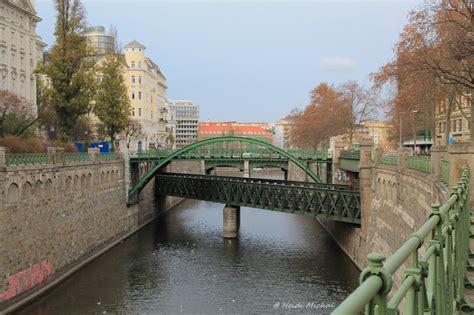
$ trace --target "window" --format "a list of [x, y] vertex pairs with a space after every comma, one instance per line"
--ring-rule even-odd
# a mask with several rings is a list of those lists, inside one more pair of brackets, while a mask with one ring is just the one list
[[142, 109], [140, 108], [139, 107], [138, 116], [141, 116], [142, 112]]
[[135, 116], [135, 111], [133, 107], [132, 110], [132, 116]]
[[14, 78], [12, 78], [11, 83], [11, 92], [15, 93], [16, 89], [16, 79]]
[[136, 99], [135, 98], [135, 93], [133, 90], [131, 96], [132, 100]]
[[135, 61], [132, 61], [131, 63], [131, 67], [134, 68], [135, 68]]
[[461, 133], [462, 129], [462, 119], [459, 119], [459, 130]]
[[25, 86], [23, 78], [20, 82], [20, 96], [25, 97]]
[[141, 64], [142, 66], [141, 61], [139, 61], [138, 64], [138, 68], [142, 69], [141, 68]]
[[142, 82], [142, 76], [139, 76], [138, 79], [138, 83], [141, 84]]
[[11, 42], [13, 46], [15, 43], [15, 33], [13, 30], [11, 33]]
[[451, 130], [454, 132], [456, 132], [457, 126], [456, 127], [457, 123], [457, 120], [453, 120], [452, 122], [452, 126]]
[[134, 84], [135, 82], [135, 77], [133, 74], [131, 77], [131, 83]]
[[140, 92], [138, 92], [138, 99], [142, 99], [142, 93]]
[[24, 69], [24, 58], [25, 57], [21, 56], [20, 63], [20, 68], [23, 69]]

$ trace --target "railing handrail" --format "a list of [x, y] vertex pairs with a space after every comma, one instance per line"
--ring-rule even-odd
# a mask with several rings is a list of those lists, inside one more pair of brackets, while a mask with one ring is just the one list
[[[392, 287], [392, 276], [413, 254], [412, 272], [421, 274], [419, 265], [418, 250], [423, 244], [425, 239], [430, 233], [434, 233], [434, 241], [443, 244], [443, 238], [449, 229], [455, 230], [456, 226], [450, 227], [440, 225], [447, 219], [455, 219], [460, 217], [457, 227], [457, 233], [466, 239], [470, 235], [460, 234], [459, 230], [465, 229], [463, 219], [468, 220], [467, 213], [468, 209], [464, 209], [464, 213], [449, 215], [450, 211], [462, 211], [463, 207], [459, 202], [467, 202], [467, 196], [469, 192], [469, 168], [464, 166], [460, 182], [454, 189], [447, 201], [442, 205], [434, 204], [432, 213], [427, 221], [413, 234], [409, 237], [401, 247], [382, 264], [384, 259], [383, 255], [374, 253], [368, 255], [369, 265], [362, 273], [360, 286], [351, 294], [334, 310], [332, 314], [358, 314], [379, 294], [378, 302], [384, 305], [378, 305], [381, 313], [395, 310], [402, 299], [414, 287], [416, 278], [409, 274], [404, 279], [391, 301], [387, 304], [387, 294]], [[428, 261], [436, 250], [435, 245], [431, 244], [422, 259]], [[466, 254], [457, 252], [455, 258], [467, 260], [467, 252], [470, 247], [466, 246], [456, 250], [465, 250]], [[440, 294], [450, 294], [456, 297], [460, 292], [441, 292]], [[418, 299], [418, 303], [425, 303], [425, 300]], [[373, 309], [367, 310], [368, 314], [372, 314]], [[442, 247], [438, 251], [450, 250]], [[440, 272], [444, 275], [444, 264]], [[419, 279], [417, 286], [420, 281], [424, 281], [424, 277]], [[419, 306], [408, 305], [414, 308]], [[443, 307], [453, 307], [444, 305]], [[413, 302], [417, 299], [412, 298]]]

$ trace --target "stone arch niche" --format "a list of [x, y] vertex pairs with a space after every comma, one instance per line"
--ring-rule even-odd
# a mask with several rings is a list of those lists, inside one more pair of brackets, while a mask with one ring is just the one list
[[53, 188], [53, 184], [51, 179], [48, 179], [45, 183], [45, 196], [47, 199], [51, 199], [53, 196], [54, 189]]
[[37, 199], [41, 199], [43, 195], [44, 186], [41, 180], [37, 180], [35, 184], [34, 194]]
[[78, 175], [76, 175], [74, 176], [73, 185], [73, 189], [74, 189], [76, 193], [80, 190], [80, 180]]
[[65, 182], [65, 190], [66, 192], [70, 192], [72, 188], [72, 180], [71, 176], [67, 176]]
[[12, 183], [9, 187], [7, 193], [7, 203], [14, 203], [18, 202], [19, 198], [19, 188], [17, 184], [16, 183]]
[[30, 182], [26, 182], [23, 184], [21, 196], [22, 200], [29, 200], [32, 196], [32, 186]]
[[86, 188], [90, 189], [92, 187], [92, 183], [93, 179], [92, 180], [92, 175], [90, 172], [87, 176], [86, 183]]

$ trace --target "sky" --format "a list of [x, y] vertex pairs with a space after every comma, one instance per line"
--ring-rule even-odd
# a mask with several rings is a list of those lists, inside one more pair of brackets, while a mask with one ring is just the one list
[[[312, 1], [226, 0], [204, 2], [195, 0], [129, 1], [119, 0], [83, 0], [87, 15], [87, 24], [92, 25], [115, 26], [122, 46], [135, 39], [147, 47], [146, 54], [158, 65], [167, 79], [167, 99], [191, 99], [201, 106], [201, 121], [261, 121], [274, 122], [288, 114], [295, 107], [303, 108], [308, 104], [310, 90], [322, 82], [338, 84], [350, 80], [356, 80], [365, 85], [370, 85], [369, 75], [392, 58], [394, 46], [410, 11], [421, 4], [421, 0]], [[49, 46], [54, 43], [55, 12], [52, 0], [36, 0], [37, 14], [44, 20], [37, 26], [37, 32]]]

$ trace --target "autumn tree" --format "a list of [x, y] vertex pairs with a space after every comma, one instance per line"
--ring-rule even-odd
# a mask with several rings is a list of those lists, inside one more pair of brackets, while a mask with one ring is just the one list
[[118, 55], [114, 54], [108, 54], [103, 60], [99, 70], [102, 78], [99, 87], [99, 91], [94, 108], [94, 112], [100, 120], [100, 125], [107, 134], [112, 144], [113, 149], [115, 136], [127, 128], [128, 122], [128, 118], [130, 111], [130, 102], [127, 94], [127, 90], [122, 73], [124, 67]]
[[360, 129], [364, 121], [373, 118], [378, 106], [380, 104], [377, 90], [364, 88], [355, 81], [348, 81], [337, 88], [342, 97], [344, 104], [344, 109], [345, 109], [341, 118], [343, 127], [347, 129], [347, 133], [349, 136], [349, 145], [352, 146], [355, 133]]
[[[435, 107], [441, 104], [446, 107], [446, 125], [449, 126], [450, 120], [449, 116], [452, 110], [458, 107], [467, 119], [467, 113], [463, 112], [459, 100], [469, 101], [472, 113], [474, 104], [469, 92], [474, 88], [473, 71], [474, 43], [472, 35], [472, 19], [468, 0], [451, 0], [447, 1], [430, 1], [419, 9], [410, 13], [408, 22], [405, 26], [395, 47], [395, 59], [383, 66], [373, 77], [376, 84], [392, 84], [397, 91], [392, 103], [389, 113], [396, 124], [405, 113], [418, 111], [416, 124], [421, 124], [425, 129], [434, 131], [434, 123]], [[474, 125], [470, 122], [471, 134], [474, 134], [472, 129]], [[474, 119], [472, 114], [470, 120]]]
[[8, 135], [21, 136], [38, 120], [32, 103], [24, 100], [12, 93], [5, 90], [0, 90], [0, 138]]
[[51, 103], [57, 115], [61, 134], [64, 139], [70, 139], [72, 136], [72, 131], [78, 119], [82, 116], [90, 112], [93, 98], [96, 90], [95, 77], [94, 62], [89, 56], [89, 51], [87, 46], [85, 37], [81, 35], [85, 25], [85, 14], [80, 0], [55, 0], [55, 5], [57, 13], [57, 18], [55, 32], [56, 41], [50, 52], [46, 62], [40, 67], [39, 71], [47, 76], [49, 83]]
[[310, 103], [303, 112], [292, 116], [294, 126], [291, 130], [291, 136], [295, 146], [310, 148], [315, 149], [319, 146], [327, 144], [330, 137], [344, 132], [344, 115], [346, 111], [344, 104], [343, 94], [335, 87], [326, 83], [322, 83], [311, 91], [310, 98]]

